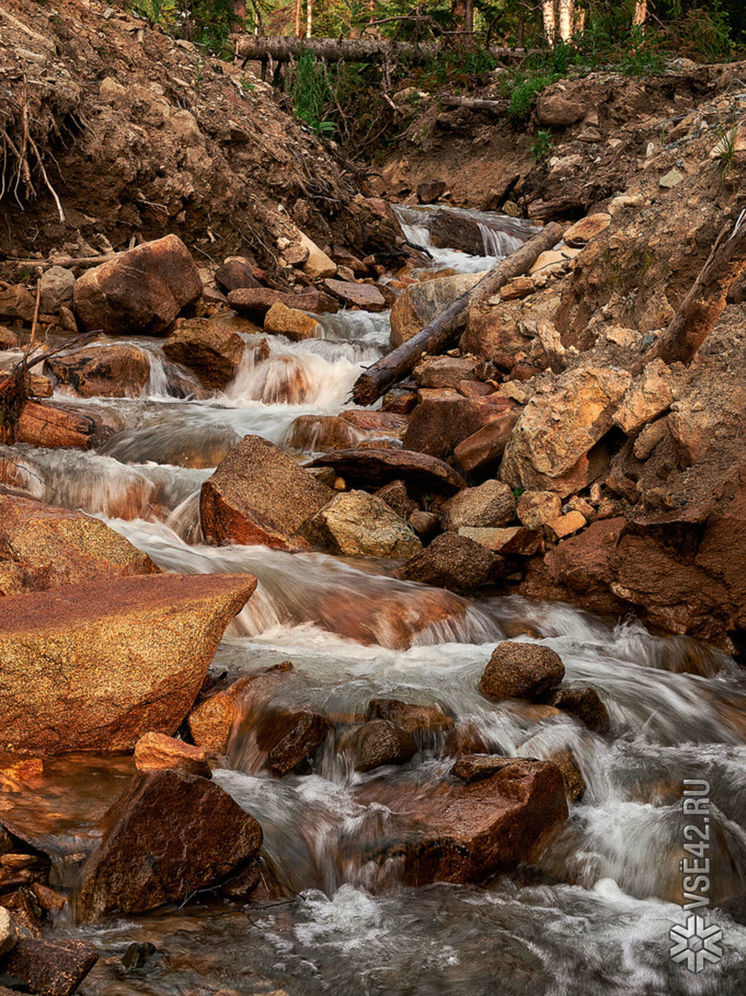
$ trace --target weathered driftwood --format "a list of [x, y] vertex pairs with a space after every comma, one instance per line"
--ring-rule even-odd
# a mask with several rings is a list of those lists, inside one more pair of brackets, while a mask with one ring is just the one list
[[19, 442], [47, 448], [68, 448], [91, 449], [97, 424], [91, 416], [66, 409], [38, 402], [27, 401], [24, 406], [14, 427], [12, 438], [5, 427], [0, 428], [0, 442]]
[[[319, 38], [309, 39], [279, 36], [268, 36], [240, 35], [235, 37], [235, 51], [237, 56], [243, 58], [245, 63], [253, 60], [261, 62], [270, 58], [277, 62], [286, 62], [298, 57], [302, 52], [308, 52], [325, 61], [372, 62], [395, 64], [398, 60], [416, 64], [422, 64], [441, 57], [453, 49], [437, 44], [419, 44], [368, 39], [349, 39]], [[494, 58], [502, 60], [520, 60], [526, 57], [526, 50], [498, 47], [487, 50]]]
[[375, 402], [390, 386], [410, 372], [423, 354], [439, 352], [448, 347], [463, 325], [470, 307], [492, 296], [508, 281], [527, 272], [542, 252], [552, 248], [561, 238], [564, 227], [558, 223], [550, 223], [543, 230], [506, 258], [422, 330], [364, 371], [355, 383], [352, 394], [355, 404], [369, 405]]
[[725, 306], [729, 287], [746, 270], [746, 221], [743, 212], [733, 225], [730, 220], [723, 226], [703, 267], [687, 295], [665, 331], [644, 358], [645, 363], [659, 357], [669, 364], [675, 362], [689, 363], [707, 337]]

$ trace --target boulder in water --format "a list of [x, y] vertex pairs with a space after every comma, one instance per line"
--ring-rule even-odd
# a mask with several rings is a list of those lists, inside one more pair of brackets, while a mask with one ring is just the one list
[[596, 690], [590, 686], [581, 688], [562, 688], [550, 694], [546, 701], [557, 708], [574, 716], [590, 729], [595, 732], [606, 733], [610, 725], [610, 718], [607, 710]]
[[450, 495], [466, 487], [466, 483], [456, 471], [443, 461], [426, 454], [404, 449], [376, 449], [371, 447], [348, 450], [327, 454], [312, 461], [311, 466], [332, 466], [343, 479], [353, 485], [359, 484], [367, 487], [378, 486], [397, 479], [402, 479], [413, 492], [444, 494]]
[[187, 367], [195, 372], [204, 386], [213, 390], [221, 390], [235, 378], [244, 353], [245, 344], [237, 333], [221, 326], [217, 322], [206, 319], [178, 320], [174, 330], [164, 342], [163, 351], [168, 359]]
[[74, 296], [75, 308], [85, 329], [100, 329], [109, 334], [132, 334], [159, 335], [165, 332], [185, 307], [195, 304], [202, 294], [202, 285], [195, 263], [183, 242], [174, 234], [138, 246], [86, 272], [76, 281]]
[[322, 453], [330, 450], [347, 449], [356, 445], [365, 438], [365, 434], [357, 429], [349, 422], [338, 416], [324, 415], [300, 415], [292, 422], [286, 438], [286, 445], [290, 448], [298, 451], [312, 453]]
[[486, 585], [494, 584], [502, 572], [503, 562], [501, 558], [468, 538], [448, 532], [435, 538], [427, 548], [411, 557], [396, 573], [400, 578], [448, 589], [458, 593], [468, 593]]
[[480, 680], [480, 691], [489, 698], [496, 700], [511, 698], [537, 699], [560, 684], [564, 676], [564, 665], [558, 654], [550, 648], [542, 645], [508, 641], [498, 645], [491, 657]]
[[505, 256], [523, 242], [527, 240], [533, 232], [526, 225], [509, 218], [474, 217], [468, 214], [441, 208], [432, 214], [427, 221], [427, 225], [433, 245], [446, 248], [457, 249], [475, 256]]
[[485, 273], [461, 274], [427, 280], [407, 287], [398, 297], [391, 311], [391, 330], [390, 339], [392, 347], [397, 347], [409, 339], [440, 314], [466, 292], [472, 289]]
[[333, 496], [333, 492], [269, 441], [254, 435], [247, 435], [234, 447], [212, 475], [202, 486], [200, 508], [203, 532], [208, 542], [217, 543], [265, 544], [274, 548], [289, 550], [306, 550], [311, 547], [303, 532], [306, 524]]
[[365, 772], [384, 765], [407, 763], [417, 751], [417, 747], [410, 734], [397, 724], [383, 719], [375, 719], [345, 731], [338, 738], [337, 748], [340, 753], [349, 754], [355, 771]]
[[336, 279], [325, 279], [324, 286], [331, 295], [341, 301], [344, 305], [374, 312], [380, 312], [386, 309], [387, 305], [386, 300], [380, 289], [374, 285], [366, 283], [357, 283]]
[[228, 300], [232, 309], [256, 322], [262, 322], [273, 304], [280, 303], [289, 308], [300, 309], [318, 314], [326, 312], [335, 313], [338, 309], [338, 305], [329, 295], [317, 290], [309, 290], [301, 294], [287, 293], [262, 287], [257, 288], [243, 288], [228, 293]]
[[381, 498], [362, 491], [352, 491], [337, 495], [310, 520], [305, 530], [306, 535], [317, 545], [335, 554], [346, 556], [392, 558], [408, 558], [421, 549], [421, 544], [411, 527], [392, 510]]
[[75, 939], [49, 940], [36, 937], [22, 937], [12, 951], [0, 960], [0, 972], [5, 977], [10, 977], [21, 981], [24, 991], [52, 996], [71, 996], [98, 960], [98, 950], [87, 941]]
[[135, 744], [134, 757], [138, 771], [145, 772], [165, 770], [177, 770], [190, 774], [210, 777], [210, 767], [206, 759], [204, 749], [160, 733], [149, 732], [143, 735]]
[[322, 330], [320, 323], [296, 307], [289, 307], [278, 300], [271, 307], [264, 317], [263, 330], [268, 333], [285, 335], [292, 340], [298, 341], [316, 337], [320, 339]]
[[383, 698], [371, 699], [367, 706], [366, 718], [370, 720], [381, 719], [392, 722], [409, 734], [432, 733], [439, 733], [452, 728], [454, 724], [453, 719], [445, 714], [442, 708], [436, 704], [424, 705], [405, 702], [395, 699]]
[[150, 910], [169, 902], [183, 902], [191, 893], [217, 886], [229, 877], [242, 871], [256, 856], [262, 841], [262, 831], [256, 820], [242, 810], [224, 790], [210, 780], [176, 771], [165, 770], [137, 777], [107, 815], [107, 828], [100, 845], [83, 867], [78, 903], [81, 917], [89, 921], [111, 913], [132, 913]]
[[173, 733], [186, 715], [200, 687], [224, 629], [254, 591], [256, 580], [249, 575], [161, 575], [115, 578], [43, 592], [0, 598], [0, 654], [4, 663], [0, 679], [0, 746], [4, 749], [56, 754], [80, 750], [114, 751], [131, 749], [142, 734], [149, 731]]
[[134, 346], [124, 344], [120, 345], [98, 345], [79, 350], [70, 355], [51, 357], [44, 362], [44, 371], [54, 377], [57, 382], [82, 397], [139, 397], [148, 383], [150, 376], [150, 361], [146, 352]]

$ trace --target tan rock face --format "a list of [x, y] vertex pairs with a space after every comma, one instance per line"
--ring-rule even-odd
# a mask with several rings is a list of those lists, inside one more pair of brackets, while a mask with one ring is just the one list
[[108, 828], [97, 851], [92, 854], [83, 869], [79, 900], [80, 915], [85, 920], [93, 920], [111, 912], [130, 913], [152, 909], [172, 901], [181, 902], [192, 890], [213, 887], [243, 869], [256, 854], [262, 842], [262, 831], [256, 820], [242, 810], [223, 789], [210, 780], [174, 771], [164, 771], [138, 777], [108, 814]]
[[244, 342], [238, 334], [207, 319], [190, 319], [177, 322], [176, 327], [163, 344], [163, 351], [167, 358], [193, 370], [206, 388], [218, 390], [224, 388], [236, 376], [244, 351]]
[[611, 427], [613, 413], [631, 381], [631, 375], [625, 371], [608, 368], [585, 367], [566, 372], [557, 379], [555, 386], [546, 393], [536, 394], [525, 407], [507, 442], [500, 477], [509, 484], [535, 490], [552, 490], [563, 496], [583, 486], [583, 478], [589, 483], [587, 471], [582, 467], [577, 475], [573, 473], [578, 464]]
[[565, 231], [563, 238], [567, 245], [574, 248], [581, 248], [607, 228], [611, 221], [611, 216], [603, 211], [582, 218]]
[[476, 527], [496, 527], [507, 525], [514, 517], [516, 506], [516, 500], [509, 485], [497, 480], [488, 480], [483, 484], [473, 488], [466, 489], [447, 501], [442, 507], [441, 514], [444, 525], [447, 529], [458, 530], [461, 526]]
[[273, 444], [258, 436], [247, 435], [233, 448], [214, 473], [202, 486], [200, 509], [203, 531], [209, 542], [218, 543], [266, 544], [277, 549], [298, 550], [309, 549], [310, 545], [302, 534], [302, 527], [332, 498], [333, 493]]
[[558, 250], [548, 250], [541, 253], [529, 271], [531, 275], [559, 273], [566, 269], [568, 263], [578, 255], [581, 250], [567, 247], [563, 247]]
[[305, 533], [315, 544], [336, 554], [347, 556], [391, 558], [408, 558], [421, 549], [421, 543], [412, 529], [380, 498], [362, 491], [353, 491], [340, 494], [314, 516], [305, 529]]
[[537, 101], [536, 112], [540, 124], [555, 127], [564, 127], [581, 121], [586, 115], [588, 108], [584, 103], [571, 96], [565, 94], [559, 89], [554, 88], [540, 95]]
[[303, 272], [313, 280], [334, 276], [337, 271], [337, 266], [331, 258], [324, 252], [303, 232], [298, 232], [297, 240], [304, 249], [308, 251], [308, 255], [303, 265]]
[[3, 748], [54, 754], [78, 750], [127, 750], [147, 731], [172, 733], [186, 714], [199, 689], [223, 631], [253, 592], [257, 581], [251, 576], [163, 575], [111, 579], [105, 584], [71, 585], [59, 590], [0, 598], [0, 651], [4, 664], [0, 680], [0, 742]]
[[436, 317], [463, 294], [474, 286], [484, 273], [451, 276], [439, 278], [412, 285], [400, 294], [391, 310], [391, 345], [395, 347], [405, 342]]
[[158, 573], [158, 569], [148, 556], [138, 550], [127, 540], [100, 521], [76, 511], [49, 506], [33, 501], [0, 494], [0, 557], [16, 563], [30, 575], [26, 589], [44, 589], [95, 581], [104, 582], [114, 578]]
[[546, 646], [507, 641], [500, 644], [493, 653], [480, 681], [480, 690], [489, 698], [499, 700], [507, 698], [522, 698], [535, 699], [560, 684], [564, 676], [564, 665], [558, 654]]
[[647, 423], [652, 421], [669, 408], [673, 400], [671, 385], [671, 370], [661, 359], [656, 359], [646, 365], [641, 374], [632, 381], [613, 416], [613, 422], [628, 435], [636, 433]]
[[545, 524], [545, 533], [550, 540], [556, 541], [573, 534], [579, 531], [587, 525], [587, 520], [580, 511], [572, 510], [564, 514], [559, 516], [551, 520]]
[[490, 527], [464, 527], [458, 529], [459, 535], [470, 539], [487, 549], [505, 556], [532, 556], [542, 547], [542, 538], [540, 532], [520, 526], [513, 526], [500, 528]]
[[474, 377], [478, 362], [475, 358], [465, 357], [453, 357], [446, 355], [442, 356], [425, 356], [415, 367], [413, 373], [418, 386], [422, 388], [457, 388], [462, 381], [471, 381]]
[[196, 302], [202, 294], [202, 285], [195, 263], [183, 242], [174, 234], [141, 245], [83, 274], [76, 282], [74, 297], [75, 308], [86, 330], [100, 329], [111, 334], [135, 334], [160, 335], [171, 325], [183, 308]]
[[150, 374], [150, 362], [146, 351], [130, 345], [103, 345], [86, 348], [68, 356], [54, 357], [44, 362], [44, 371], [54, 377], [61, 384], [82, 397], [138, 397], [148, 382]]
[[519, 498], [517, 504], [517, 515], [521, 522], [529, 528], [540, 528], [547, 522], [558, 517], [561, 513], [562, 503], [559, 495], [551, 491], [525, 491]]
[[295, 341], [321, 336], [321, 326], [317, 321], [297, 308], [290, 307], [279, 301], [271, 306], [264, 318], [263, 331], [272, 334], [282, 334]]

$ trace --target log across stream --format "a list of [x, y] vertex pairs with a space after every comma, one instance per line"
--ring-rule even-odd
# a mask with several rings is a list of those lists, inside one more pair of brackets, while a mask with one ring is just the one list
[[[708, 989], [670, 962], [668, 931], [680, 918], [681, 781], [706, 777], [711, 795], [713, 904], [746, 890], [745, 681], [731, 658], [682, 638], [662, 638], [627, 620], [603, 620], [562, 604], [544, 605], [517, 598], [454, 599], [452, 614], [433, 619], [422, 600], [422, 587], [393, 579], [390, 564], [362, 563], [317, 553], [291, 554], [259, 547], [208, 547], [201, 542], [196, 493], [224, 453], [247, 431], [286, 446], [291, 425], [298, 415], [335, 414], [344, 408], [357, 376], [387, 350], [389, 316], [347, 312], [323, 319], [326, 338], [293, 344], [277, 336], [263, 359], [250, 358], [227, 390], [197, 402], [171, 396], [158, 340], [137, 340], [151, 356], [151, 379], [140, 398], [71, 400], [80, 413], [105, 413], [118, 427], [102, 449], [53, 452], [20, 445], [13, 452], [14, 487], [28, 494], [99, 515], [168, 571], [255, 573], [260, 586], [219, 647], [212, 671], [237, 677], [248, 669], [291, 660], [304, 679], [306, 700], [335, 714], [361, 714], [374, 696], [438, 704], [493, 752], [541, 758], [568, 746], [575, 752], [587, 789], [561, 833], [535, 865], [479, 886], [401, 887], [394, 867], [363, 860], [358, 845], [385, 827], [386, 809], [363, 806], [360, 796], [382, 778], [394, 795], [411, 779], [424, 781], [453, 764], [436, 738], [403, 767], [351, 773], [330, 751], [319, 755], [310, 774], [274, 777], [224, 768], [213, 776], [264, 827], [264, 857], [286, 889], [285, 896], [256, 904], [197, 896], [185, 907], [64, 931], [93, 940], [103, 956], [80, 990], [84, 994], [289, 993], [367, 994], [382, 991], [418, 994], [743, 993], [736, 967], [746, 952], [746, 928], [725, 912], [726, 940]], [[131, 759], [77, 756], [51, 760], [34, 791], [0, 793], [0, 815], [53, 838], [63, 856], [84, 852], [100, 832], [102, 815], [132, 769]], [[511, 637], [540, 642], [561, 654], [569, 685], [594, 685], [611, 714], [612, 734], [601, 737], [562, 715], [513, 702], [491, 703], [479, 694], [476, 683], [496, 643]], [[10, 476], [9, 450], [1, 448], [0, 472]], [[256, 341], [256, 332], [243, 325], [246, 342]], [[406, 617], [406, 633], [391, 623]]]

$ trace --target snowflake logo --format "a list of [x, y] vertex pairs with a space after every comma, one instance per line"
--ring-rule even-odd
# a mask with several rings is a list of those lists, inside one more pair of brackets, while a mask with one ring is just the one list
[[673, 943], [670, 949], [670, 956], [675, 963], [684, 963], [688, 971], [695, 973], [702, 971], [706, 963], [717, 963], [722, 956], [721, 944], [722, 938], [722, 930], [717, 924], [707, 925], [703, 916], [693, 914], [688, 917], [685, 925], [674, 925], [669, 932], [670, 939]]

